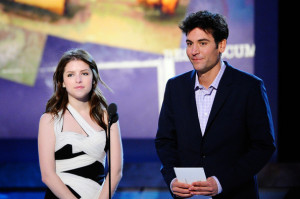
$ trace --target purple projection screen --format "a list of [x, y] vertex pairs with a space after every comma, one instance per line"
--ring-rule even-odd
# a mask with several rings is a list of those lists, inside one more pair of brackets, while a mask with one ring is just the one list
[[[69, 36], [57, 33], [61, 27], [54, 23], [49, 25], [51, 27], [55, 26], [55, 33], [50, 29], [45, 32], [29, 25], [25, 27], [13, 27], [0, 21], [4, 26], [0, 27], [0, 36], [14, 31], [14, 39], [9, 39], [4, 36], [0, 41], [0, 138], [37, 138], [39, 118], [44, 112], [46, 103], [53, 91], [52, 79], [53, 71], [63, 52], [71, 48], [83, 48], [91, 53], [98, 65], [101, 77], [113, 91], [112, 93], [99, 84], [109, 103], [117, 103], [120, 122], [122, 138], [154, 138], [156, 132], [159, 112], [163, 97], [166, 81], [173, 76], [192, 70], [192, 66], [188, 60], [185, 51], [185, 36], [180, 31], [178, 24], [183, 17], [189, 13], [201, 10], [207, 10], [223, 14], [228, 21], [230, 32], [226, 50], [222, 58], [235, 67], [254, 74], [254, 58], [255, 54], [254, 33], [254, 0], [186, 0], [177, 8], [177, 12], [181, 12], [180, 17], [173, 16], [165, 17], [163, 21], [157, 20], [151, 23], [143, 21], [138, 27], [143, 29], [143, 24], [155, 32], [157, 27], [164, 28], [172, 28], [174, 35], [164, 29], [159, 35], [151, 37], [146, 34], [137, 35], [131, 40], [126, 38], [126, 28], [122, 26], [119, 34], [102, 36], [109, 38], [111, 42], [96, 40], [91, 36], [81, 40], [76, 37], [76, 32], [71, 28]], [[158, 40], [163, 41], [171, 38], [171, 45], [161, 42], [153, 43]], [[115, 38], [122, 40], [127, 40], [127, 43], [114, 43]], [[20, 49], [19, 57], [10, 55]], [[88, 29], [88, 23], [97, 18], [91, 17], [84, 28]], [[8, 54], [6, 46], [15, 46]], [[145, 42], [139, 46], [133, 46], [140, 40]], [[36, 59], [28, 59], [29, 55], [36, 55]], [[166, 20], [172, 20], [172, 25], [166, 24]], [[34, 64], [38, 67], [34, 70], [29, 67]], [[107, 31], [99, 28], [98, 32]], [[135, 23], [128, 19], [127, 23]], [[124, 0], [132, 3], [132, 0]], [[122, 15], [128, 16], [128, 12]], [[28, 77], [27, 73], [33, 74]]]

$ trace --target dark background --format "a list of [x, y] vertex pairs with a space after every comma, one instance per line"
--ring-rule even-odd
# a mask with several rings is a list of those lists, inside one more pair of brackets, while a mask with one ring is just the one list
[[278, 91], [279, 95], [279, 107], [278, 111], [279, 119], [278, 127], [279, 131], [278, 136], [278, 157], [280, 162], [290, 162], [299, 163], [300, 159], [299, 151], [300, 153], [299, 136], [299, 93], [299, 55], [297, 45], [299, 38], [299, 25], [298, 21], [299, 19], [299, 11], [297, 6], [286, 1], [280, 0], [279, 3], [279, 10], [278, 14], [279, 18], [279, 24], [278, 33], [279, 37], [278, 42], [278, 49], [279, 55], [278, 60], [279, 68], [278, 73], [279, 81], [279, 87]]

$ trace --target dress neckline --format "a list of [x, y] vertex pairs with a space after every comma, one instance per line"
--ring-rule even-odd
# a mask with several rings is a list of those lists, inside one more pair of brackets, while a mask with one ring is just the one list
[[78, 123], [85, 133], [85, 135], [80, 133], [78, 133], [76, 134], [82, 135], [86, 137], [88, 137], [93, 134], [105, 131], [104, 129], [99, 130], [101, 131], [96, 131], [81, 115], [76, 109], [69, 104], [68, 103], [67, 108], [71, 115], [76, 121]]

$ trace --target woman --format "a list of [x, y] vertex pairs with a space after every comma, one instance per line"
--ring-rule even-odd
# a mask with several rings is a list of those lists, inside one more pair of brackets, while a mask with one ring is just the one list
[[[54, 93], [48, 102], [46, 107], [46, 111], [40, 119], [38, 141], [39, 157], [42, 180], [48, 187], [45, 198], [60, 198], [105, 199], [109, 197], [109, 179], [104, 180], [104, 171], [106, 152], [108, 117], [107, 110], [107, 103], [103, 95], [97, 87], [98, 81], [108, 88], [100, 78], [98, 72], [97, 65], [89, 53], [81, 49], [75, 49], [65, 52], [60, 61], [53, 76], [54, 88]], [[123, 155], [119, 126], [117, 122], [111, 125], [111, 164], [111, 193], [113, 194], [117, 187], [122, 175]]]

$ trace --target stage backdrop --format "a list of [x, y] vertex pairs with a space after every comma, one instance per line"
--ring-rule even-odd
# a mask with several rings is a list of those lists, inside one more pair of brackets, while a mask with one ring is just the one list
[[222, 58], [240, 69], [254, 74], [255, 45], [254, 40], [254, 0], [175, 0], [169, 6], [157, 1], [156, 5], [150, 4], [145, 0], [101, 1], [88, 0], [84, 1], [78, 1], [72, 0], [64, 2], [57, 8], [45, 5], [30, 4], [19, 1], [1, 0], [0, 6], [0, 138], [37, 138], [39, 118], [44, 112], [46, 103], [53, 93], [52, 75], [63, 52], [72, 48], [82, 48], [90, 52], [98, 64], [101, 77], [114, 92], [110, 92], [99, 84], [109, 103], [117, 103], [119, 113], [122, 138], [154, 138], [156, 131], [159, 112], [163, 97], [166, 81], [171, 77], [193, 69], [185, 53], [185, 37], [178, 27], [179, 22], [188, 14], [200, 10], [208, 10], [221, 13], [225, 16], [228, 22], [230, 31], [227, 48]]

